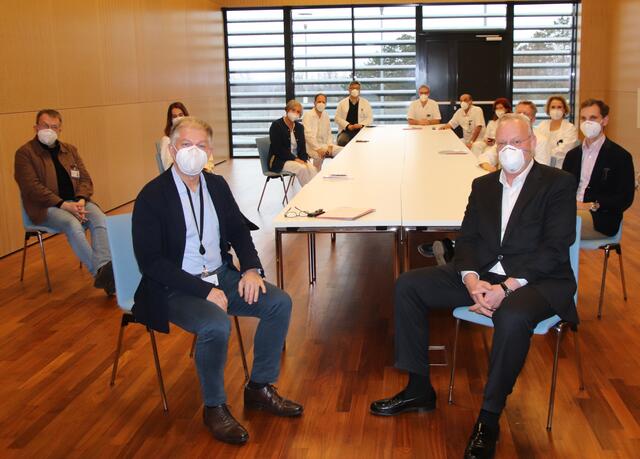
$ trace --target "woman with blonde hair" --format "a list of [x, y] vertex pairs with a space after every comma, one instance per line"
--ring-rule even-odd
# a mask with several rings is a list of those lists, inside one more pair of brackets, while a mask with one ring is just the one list
[[547, 138], [547, 156], [551, 158], [550, 165], [561, 168], [567, 152], [578, 145], [578, 134], [576, 126], [566, 119], [570, 112], [569, 106], [565, 98], [559, 95], [552, 95], [547, 101], [545, 107], [545, 111], [550, 118], [549, 120], [542, 120], [535, 130], [537, 135], [540, 134]]

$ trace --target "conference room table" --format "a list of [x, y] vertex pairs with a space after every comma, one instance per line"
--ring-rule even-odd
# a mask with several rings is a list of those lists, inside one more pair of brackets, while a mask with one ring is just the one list
[[[487, 172], [477, 166], [477, 159], [452, 130], [440, 130], [432, 126], [387, 125], [364, 128], [334, 159], [324, 162], [323, 168], [312, 181], [302, 188], [274, 219], [278, 287], [284, 288], [283, 256], [282, 237], [289, 233], [307, 233], [310, 284], [316, 282], [316, 249], [315, 238], [317, 233], [388, 233], [393, 236], [394, 272], [397, 277], [403, 269], [408, 268], [408, 234], [414, 231], [451, 231], [460, 228], [473, 179]], [[318, 209], [329, 211], [340, 207], [376, 209], [356, 220], [337, 220], [300, 216], [285, 216]]]

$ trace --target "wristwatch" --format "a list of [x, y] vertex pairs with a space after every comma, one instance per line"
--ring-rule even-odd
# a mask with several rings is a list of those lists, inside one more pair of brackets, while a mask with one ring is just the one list
[[600, 204], [596, 201], [595, 201], [591, 204], [590, 211], [593, 212], [594, 212], [598, 210], [600, 206]]
[[505, 295], [505, 297], [508, 297], [512, 292], [513, 294], [513, 290], [511, 290], [504, 282], [501, 282], [500, 285], [504, 291]]

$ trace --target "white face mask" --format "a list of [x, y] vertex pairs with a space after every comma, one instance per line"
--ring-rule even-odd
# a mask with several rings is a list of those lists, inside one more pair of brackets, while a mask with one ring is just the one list
[[466, 111], [470, 106], [470, 104], [469, 103], [465, 101], [466, 102], [461, 102], [461, 104], [460, 105], [462, 109]]
[[499, 110], [495, 110], [495, 115], [499, 118], [501, 118], [506, 112], [507, 111], [503, 110], [497, 109]]
[[564, 117], [564, 113], [562, 109], [552, 109], [549, 111], [549, 115], [552, 120], [559, 120], [563, 118]]
[[427, 94], [420, 94], [419, 97], [420, 101], [423, 102], [423, 103], [428, 101], [429, 97], [429, 95]]
[[39, 141], [48, 146], [54, 145], [57, 139], [57, 134], [54, 130], [50, 129], [42, 129], [37, 131], [37, 136]]
[[602, 127], [600, 123], [590, 120], [586, 120], [588, 121], [583, 121], [580, 125], [580, 129], [583, 134], [588, 138], [595, 138], [599, 136], [602, 131]]
[[360, 90], [355, 88], [350, 90], [350, 95], [353, 97], [358, 97], [360, 93]]
[[178, 121], [184, 117], [185, 116], [177, 116], [172, 119], [172, 125], [175, 125]]
[[291, 111], [292, 112], [287, 112], [287, 116], [290, 121], [293, 122], [297, 121], [299, 119], [299, 115], [295, 112]]
[[183, 173], [190, 176], [195, 176], [199, 174], [207, 163], [208, 157], [206, 152], [198, 147], [194, 145], [189, 147], [185, 147], [177, 150], [176, 159], [176, 163]]
[[316, 104], [316, 110], [320, 112], [323, 112], [325, 110], [326, 106], [326, 104], [321, 102]]
[[499, 160], [502, 167], [506, 172], [513, 174], [521, 170], [525, 162], [524, 151], [511, 145], [507, 145], [501, 149], [499, 153]]

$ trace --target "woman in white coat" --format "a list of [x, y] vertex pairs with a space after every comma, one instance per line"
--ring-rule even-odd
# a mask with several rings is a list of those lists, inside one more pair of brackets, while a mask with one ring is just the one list
[[558, 168], [562, 168], [562, 164], [567, 152], [579, 144], [577, 128], [572, 123], [565, 119], [569, 112], [569, 107], [565, 98], [561, 96], [550, 96], [545, 105], [545, 111], [549, 116], [551, 120], [545, 120], [540, 123], [535, 130], [536, 134], [541, 134], [547, 138], [547, 155], [551, 158], [550, 165]]

